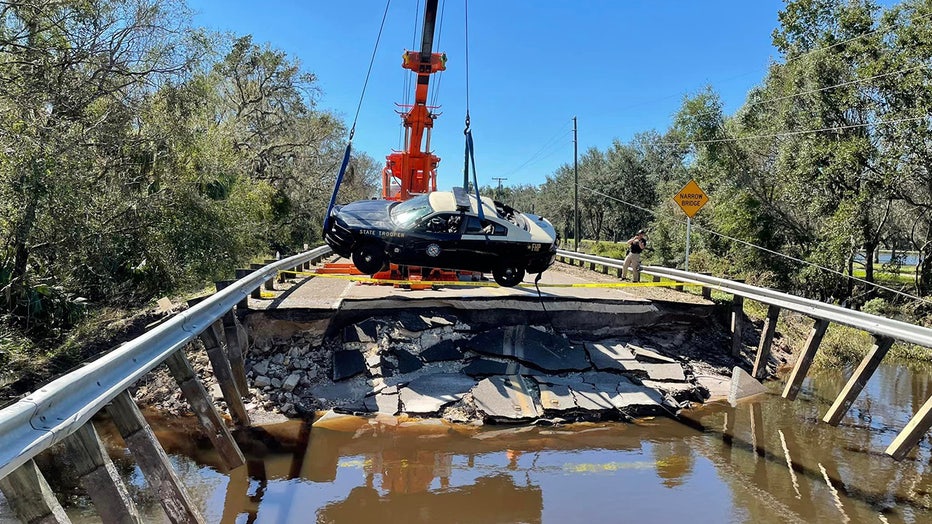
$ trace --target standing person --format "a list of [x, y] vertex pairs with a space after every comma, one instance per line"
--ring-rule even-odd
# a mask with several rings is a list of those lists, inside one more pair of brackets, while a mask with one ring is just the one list
[[628, 246], [628, 253], [624, 261], [622, 271], [622, 280], [626, 279], [627, 270], [630, 266], [633, 272], [632, 277], [632, 282], [639, 282], [640, 274], [640, 254], [646, 247], [647, 236], [645, 230], [641, 229], [636, 235], [627, 241]]

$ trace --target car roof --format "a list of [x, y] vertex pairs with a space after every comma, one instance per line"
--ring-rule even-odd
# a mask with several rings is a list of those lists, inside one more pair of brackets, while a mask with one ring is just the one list
[[[429, 202], [431, 206], [435, 211], [446, 212], [454, 212], [458, 211], [455, 197], [452, 191], [434, 191], [429, 194]], [[494, 201], [488, 197], [482, 197], [483, 207], [483, 214], [498, 218], [498, 214], [496, 211]], [[473, 195], [469, 195], [470, 208], [470, 212], [474, 214], [478, 214], [478, 209], [476, 203], [476, 197]]]

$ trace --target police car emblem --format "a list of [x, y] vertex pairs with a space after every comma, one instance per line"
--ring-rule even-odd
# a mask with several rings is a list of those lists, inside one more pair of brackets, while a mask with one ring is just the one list
[[433, 243], [428, 245], [426, 249], [426, 253], [428, 256], [435, 257], [439, 256], [441, 249], [438, 244]]

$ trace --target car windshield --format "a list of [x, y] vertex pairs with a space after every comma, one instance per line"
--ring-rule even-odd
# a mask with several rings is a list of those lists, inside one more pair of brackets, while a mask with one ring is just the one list
[[430, 204], [428, 195], [422, 195], [396, 205], [390, 211], [391, 217], [394, 223], [401, 228], [408, 228], [416, 221], [434, 211]]

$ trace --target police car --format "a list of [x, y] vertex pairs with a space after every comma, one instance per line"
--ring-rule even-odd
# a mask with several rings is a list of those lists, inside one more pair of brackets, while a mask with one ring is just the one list
[[486, 197], [481, 198], [481, 214], [477, 196], [467, 194], [462, 187], [450, 191], [436, 191], [402, 202], [386, 200], [364, 200], [334, 207], [329, 220], [325, 222], [324, 240], [338, 255], [349, 257], [361, 272], [372, 275], [391, 264], [483, 272], [490, 272], [500, 286], [511, 287], [521, 282], [526, 273], [540, 273], [553, 264], [558, 244], [558, 237], [552, 224], [542, 217], [518, 212], [511, 207]]

